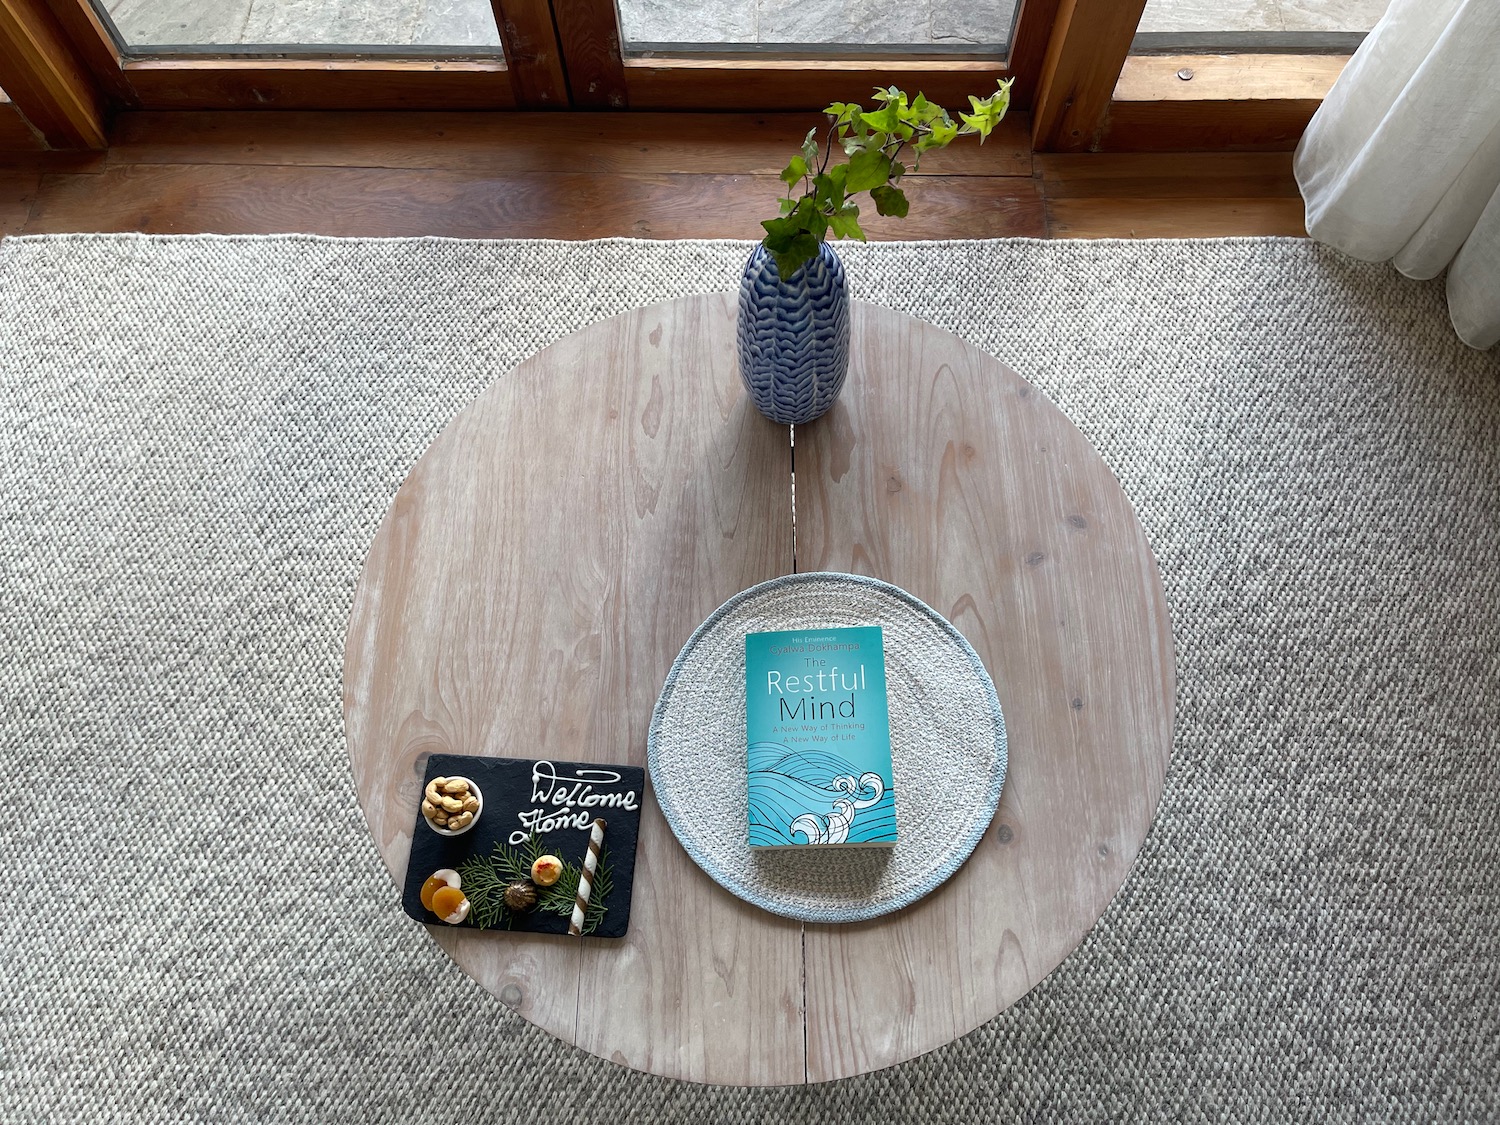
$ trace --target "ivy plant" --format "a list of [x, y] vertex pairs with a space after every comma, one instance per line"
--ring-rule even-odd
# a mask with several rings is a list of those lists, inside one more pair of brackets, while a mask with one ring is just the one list
[[[780, 217], [762, 222], [766, 233], [762, 243], [775, 258], [781, 277], [788, 278], [819, 253], [819, 245], [829, 236], [865, 240], [856, 196], [866, 192], [879, 215], [905, 218], [910, 202], [900, 184], [905, 173], [917, 170], [924, 152], [946, 147], [961, 136], [978, 135], [981, 144], [1007, 112], [1012, 80], [1003, 80], [987, 99], [969, 95], [970, 110], [954, 117], [919, 93], [913, 98], [895, 86], [874, 89], [875, 108], [868, 111], [856, 103], [835, 102], [825, 110], [829, 120], [824, 144], [817, 143], [818, 126], [809, 131], [800, 151], [780, 174], [788, 193], [780, 202]], [[833, 160], [835, 144], [841, 148], [846, 159], [840, 163]], [[909, 148], [911, 169], [900, 160]]]

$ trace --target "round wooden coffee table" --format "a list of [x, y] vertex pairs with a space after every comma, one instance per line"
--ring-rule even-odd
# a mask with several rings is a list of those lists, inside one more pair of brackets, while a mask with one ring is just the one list
[[425, 754], [437, 752], [644, 764], [650, 712], [674, 657], [697, 625], [734, 592], [795, 569], [867, 573], [903, 587], [948, 617], [973, 644], [994, 677], [1009, 729], [1009, 775], [994, 823], [966, 865], [941, 888], [907, 910], [866, 924], [807, 926], [760, 911], [725, 892], [687, 858], [652, 801], [643, 810], [630, 933], [618, 941], [435, 929], [434, 940], [501, 1001], [561, 1039], [633, 1068], [696, 1081], [759, 1085], [826, 1081], [901, 1062], [962, 1035], [1015, 1002], [1073, 950], [1121, 885], [1151, 823], [1169, 759], [1175, 686], [1170, 622], [1156, 565], [1130, 504], [1107, 466], [1066, 416], [1014, 372], [949, 333], [892, 311], [855, 303], [849, 383], [830, 415], [795, 432], [795, 519], [790, 431], [756, 415], [737, 380], [731, 296], [683, 298], [601, 322], [556, 343], [496, 382], [448, 426], [416, 464], [381, 524], [358, 586], [345, 653], [345, 720], [356, 785], [369, 827], [398, 886], [404, 877]]

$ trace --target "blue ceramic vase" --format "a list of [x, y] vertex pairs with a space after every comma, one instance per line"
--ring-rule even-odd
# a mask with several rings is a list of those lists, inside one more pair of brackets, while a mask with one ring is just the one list
[[757, 244], [745, 266], [740, 291], [737, 334], [740, 375], [755, 406], [764, 416], [780, 424], [803, 424], [818, 418], [831, 407], [846, 378], [849, 355], [849, 303], [843, 265], [832, 249], [823, 242], [818, 255], [786, 279], [781, 278], [774, 256]]

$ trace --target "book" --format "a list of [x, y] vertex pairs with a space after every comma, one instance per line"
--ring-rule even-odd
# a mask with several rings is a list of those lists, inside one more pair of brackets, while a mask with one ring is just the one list
[[897, 837], [882, 628], [868, 626], [756, 633], [745, 635], [746, 667], [749, 840], [751, 848], [890, 847]]
[[[555, 760], [432, 754], [425, 764], [422, 787], [439, 778], [466, 778], [482, 795], [482, 811], [467, 831], [449, 837], [436, 832], [419, 808], [416, 815], [402, 905], [408, 916], [439, 929], [449, 925], [421, 901], [422, 886], [435, 872], [450, 871], [460, 876], [456, 887], [469, 901], [458, 927], [568, 935], [581, 882], [591, 885], [579, 931], [587, 937], [623, 938], [629, 923], [639, 825], [645, 782], [643, 767]], [[542, 856], [555, 857], [563, 865], [559, 878], [548, 884], [536, 884], [532, 865]], [[509, 908], [503, 896], [507, 886], [527, 882], [537, 901], [518, 909]], [[595, 820], [605, 821], [592, 871], [587, 861]]]

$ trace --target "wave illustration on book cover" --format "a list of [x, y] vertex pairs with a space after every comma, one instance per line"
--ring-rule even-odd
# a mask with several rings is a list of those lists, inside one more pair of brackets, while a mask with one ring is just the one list
[[894, 788], [886, 786], [878, 773], [858, 771], [849, 761], [832, 752], [820, 750], [796, 750], [768, 741], [749, 746], [750, 846], [757, 847], [816, 844], [849, 844], [895, 837]]

